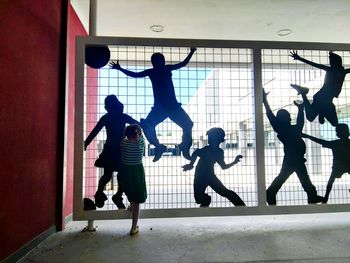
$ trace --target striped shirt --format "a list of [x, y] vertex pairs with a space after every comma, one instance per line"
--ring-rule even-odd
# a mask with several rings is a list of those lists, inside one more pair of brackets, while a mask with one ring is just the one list
[[141, 138], [136, 142], [137, 141], [131, 141], [127, 139], [126, 138], [122, 140], [121, 145], [121, 155], [122, 163], [128, 165], [133, 165], [142, 164], [142, 159], [144, 151], [145, 145], [143, 137], [139, 137]]

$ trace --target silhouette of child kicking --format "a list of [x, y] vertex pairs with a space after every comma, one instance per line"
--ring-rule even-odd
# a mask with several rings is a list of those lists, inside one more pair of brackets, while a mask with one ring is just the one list
[[297, 122], [295, 126], [291, 124], [291, 118], [289, 112], [284, 109], [279, 109], [275, 117], [267, 101], [267, 94], [263, 88], [263, 103], [265, 107], [267, 116], [273, 129], [277, 134], [278, 139], [283, 143], [284, 149], [284, 156], [282, 166], [279, 175], [275, 178], [270, 186], [267, 190], [267, 203], [270, 205], [276, 205], [276, 195], [282, 186], [292, 173], [296, 173], [301, 183], [304, 190], [307, 194], [308, 198], [308, 203], [318, 203], [322, 201], [323, 197], [317, 195], [317, 192], [309, 177], [305, 164], [306, 160], [304, 157], [306, 150], [305, 142], [303, 140], [301, 136], [304, 123], [303, 108], [303, 104], [294, 103], [298, 108]]
[[347, 124], [338, 124], [336, 127], [336, 134], [339, 139], [331, 141], [328, 141], [311, 136], [312, 135], [302, 134], [302, 136], [322, 145], [322, 147], [328, 148], [332, 150], [333, 154], [333, 162], [332, 171], [329, 180], [327, 184], [326, 193], [324, 199], [321, 203], [327, 203], [333, 184], [336, 178], [340, 178], [345, 173], [350, 173], [350, 147], [349, 132], [349, 128]]
[[238, 155], [233, 162], [226, 164], [224, 160], [224, 151], [219, 146], [224, 140], [225, 134], [224, 130], [220, 128], [213, 128], [207, 131], [209, 145], [197, 150], [192, 154], [190, 163], [183, 166], [183, 170], [186, 171], [193, 169], [193, 166], [198, 156], [200, 158], [195, 170], [194, 185], [194, 195], [196, 203], [201, 205], [199, 207], [206, 207], [210, 205], [211, 201], [211, 196], [205, 193], [206, 188], [209, 186], [220, 195], [228, 199], [236, 206], [245, 206], [245, 204], [239, 196], [233, 191], [227, 189], [217, 177], [214, 172], [214, 167], [215, 163], [218, 163], [222, 169], [227, 169], [238, 163], [243, 156]]
[[[84, 142], [84, 150], [86, 150], [88, 146], [101, 130], [104, 126], [106, 130], [107, 138], [102, 151], [98, 158], [95, 162], [95, 166], [98, 167], [104, 168], [104, 175], [100, 178], [97, 190], [94, 197], [96, 206], [100, 208], [104, 206], [104, 202], [108, 199], [103, 191], [106, 185], [111, 179], [114, 171], [119, 172], [121, 161], [121, 150], [120, 145], [124, 135], [125, 123], [133, 124], [137, 124], [138, 122], [128, 115], [123, 113], [124, 105], [119, 101], [115, 95], [108, 95], [105, 99], [105, 108], [107, 112], [106, 114], [102, 116]], [[112, 201], [116, 204], [119, 209], [125, 209], [125, 206], [122, 201], [123, 188], [120, 185], [120, 176], [118, 172], [117, 178], [118, 184], [118, 190], [115, 195], [112, 196]]]
[[189, 55], [180, 63], [171, 65], [169, 64], [166, 65], [164, 56], [160, 53], [154, 53], [151, 58], [151, 60], [153, 67], [140, 72], [134, 72], [124, 69], [119, 65], [119, 61], [110, 63], [111, 68], [118, 70], [131, 77], [138, 78], [148, 76], [152, 82], [154, 101], [154, 105], [151, 110], [146, 119], [141, 119], [140, 123], [143, 129], [145, 135], [148, 141], [155, 146], [155, 156], [153, 162], [158, 161], [166, 150], [166, 145], [160, 144], [156, 134], [155, 127], [168, 117], [179, 126], [183, 129], [182, 141], [179, 147], [183, 155], [186, 159], [190, 159], [189, 150], [192, 144], [192, 129], [193, 123], [187, 113], [182, 109], [181, 104], [177, 101], [173, 84], [171, 71], [179, 69], [187, 65], [197, 48], [191, 48]]
[[319, 121], [322, 125], [326, 119], [330, 122], [332, 126], [336, 126], [338, 122], [335, 105], [333, 103], [333, 98], [338, 98], [339, 94], [340, 94], [345, 77], [346, 74], [350, 73], [350, 69], [345, 69], [342, 65], [342, 58], [338, 55], [332, 52], [329, 52], [329, 56], [330, 66], [315, 63], [299, 56], [296, 51], [290, 52], [290, 56], [297, 60], [326, 71], [326, 73], [323, 86], [321, 88], [313, 97], [312, 103], [308, 100], [307, 95], [309, 89], [301, 86], [292, 84], [291, 86], [301, 94], [305, 105], [306, 116], [309, 121], [313, 121], [318, 115]]

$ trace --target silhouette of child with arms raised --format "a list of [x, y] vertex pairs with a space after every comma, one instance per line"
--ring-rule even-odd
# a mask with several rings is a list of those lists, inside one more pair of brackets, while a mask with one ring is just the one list
[[123, 188], [128, 199], [131, 204], [132, 220], [132, 224], [130, 232], [130, 235], [136, 235], [139, 231], [138, 226], [138, 222], [140, 210], [140, 203], [144, 203], [147, 197], [147, 192], [145, 178], [144, 168], [142, 163], [142, 159], [144, 151], [145, 146], [144, 141], [142, 134], [141, 129], [138, 125], [131, 125], [126, 128], [125, 132], [126, 138], [123, 139], [121, 145], [122, 160], [121, 171], [121, 180]]
[[302, 134], [302, 136], [322, 145], [322, 147], [328, 148], [332, 150], [333, 154], [333, 162], [332, 171], [329, 180], [327, 184], [326, 193], [324, 198], [323, 203], [327, 203], [333, 184], [336, 178], [340, 178], [345, 173], [350, 173], [350, 146], [349, 133], [349, 129], [347, 124], [338, 124], [336, 127], [336, 134], [339, 139], [331, 141], [328, 141], [311, 136], [312, 135]]
[[148, 141], [155, 146], [155, 156], [153, 162], [158, 161], [166, 150], [166, 145], [160, 144], [156, 134], [155, 127], [168, 117], [179, 126], [183, 129], [182, 141], [179, 147], [183, 155], [186, 159], [190, 159], [189, 150], [192, 144], [192, 129], [193, 123], [187, 113], [182, 109], [181, 104], [177, 101], [173, 84], [171, 71], [179, 69], [187, 65], [197, 48], [191, 48], [189, 55], [181, 62], [177, 64], [165, 64], [165, 59], [162, 53], [154, 53], [151, 58], [151, 60], [153, 67], [140, 72], [133, 72], [125, 69], [120, 66], [118, 60], [117, 63], [111, 62], [110, 65], [113, 69], [116, 69], [131, 77], [138, 78], [145, 77], [149, 77], [152, 83], [154, 100], [154, 105], [151, 110], [146, 119], [141, 119], [141, 125]]
[[267, 203], [270, 205], [276, 205], [276, 195], [282, 186], [292, 173], [296, 173], [301, 183], [304, 190], [307, 194], [308, 198], [308, 203], [318, 203], [322, 201], [323, 197], [317, 195], [316, 187], [312, 183], [309, 177], [305, 164], [306, 160], [304, 157], [306, 150], [306, 146], [301, 136], [304, 123], [303, 104], [294, 103], [298, 108], [297, 122], [295, 126], [291, 124], [291, 118], [289, 112], [284, 109], [279, 109], [275, 117], [267, 101], [267, 94], [263, 88], [263, 103], [265, 107], [267, 116], [273, 129], [277, 134], [278, 139], [283, 143], [284, 149], [284, 156], [282, 166], [279, 174], [273, 181], [267, 191]]
[[195, 170], [194, 183], [194, 195], [196, 203], [201, 205], [199, 207], [206, 207], [210, 205], [211, 201], [211, 196], [205, 193], [206, 188], [209, 186], [218, 194], [228, 199], [236, 206], [245, 206], [245, 204], [239, 196], [233, 191], [227, 189], [217, 177], [214, 172], [214, 167], [215, 163], [218, 163], [222, 169], [227, 169], [238, 163], [243, 156], [238, 155], [233, 162], [226, 164], [224, 160], [224, 151], [219, 146], [224, 140], [225, 134], [224, 130], [220, 128], [212, 128], [207, 131], [208, 141], [209, 145], [197, 150], [192, 154], [190, 163], [183, 166], [183, 170], [187, 171], [192, 169], [198, 156], [199, 160]]
[[[119, 172], [121, 159], [120, 144], [124, 136], [125, 123], [139, 123], [128, 115], [123, 113], [124, 105], [119, 101], [115, 95], [108, 95], [105, 99], [105, 108], [107, 112], [106, 114], [102, 116], [84, 142], [84, 150], [86, 150], [88, 146], [101, 130], [105, 126], [107, 137], [102, 152], [95, 162], [95, 166], [98, 167], [104, 168], [104, 175], [100, 178], [97, 190], [94, 197], [96, 206], [100, 208], [104, 206], [104, 202], [108, 199], [104, 192], [105, 185], [111, 180], [114, 171]], [[123, 200], [122, 195], [123, 191], [120, 185], [120, 176], [118, 172], [117, 178], [118, 182], [118, 190], [116, 194], [112, 196], [112, 201], [116, 204], [119, 209], [125, 209], [125, 206], [122, 201]]]
[[313, 97], [312, 103], [308, 100], [307, 95], [309, 89], [301, 86], [292, 84], [291, 86], [301, 94], [305, 105], [306, 116], [309, 121], [313, 121], [318, 115], [319, 119], [319, 123], [323, 124], [326, 118], [334, 127], [338, 124], [338, 120], [335, 106], [333, 103], [333, 98], [337, 98], [341, 92], [346, 73], [350, 73], [350, 69], [345, 69], [342, 65], [342, 58], [338, 55], [332, 52], [329, 52], [329, 56], [330, 66], [315, 63], [299, 56], [294, 50], [290, 55], [292, 57], [296, 60], [298, 60], [312, 66], [326, 71], [326, 73], [323, 86], [321, 88]]

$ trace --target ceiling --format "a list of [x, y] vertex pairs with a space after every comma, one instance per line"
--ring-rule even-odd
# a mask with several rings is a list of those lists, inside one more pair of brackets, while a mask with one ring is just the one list
[[[103, 36], [162, 38], [202, 39], [239, 40], [284, 41], [343, 43], [350, 43], [350, 0], [97, 0], [97, 24], [96, 35]], [[70, 0], [73, 6], [88, 32], [89, 0]], [[150, 25], [164, 25], [164, 31], [157, 33], [150, 30]], [[291, 34], [284, 36], [280, 36], [276, 33], [282, 29], [291, 29]]]

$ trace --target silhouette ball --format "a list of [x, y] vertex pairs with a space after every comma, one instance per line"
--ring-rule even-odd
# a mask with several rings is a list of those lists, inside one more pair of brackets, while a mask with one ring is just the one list
[[104, 66], [109, 62], [110, 58], [110, 51], [108, 47], [106, 46], [87, 46], [85, 49], [85, 63], [89, 66], [93, 68], [98, 69]]

